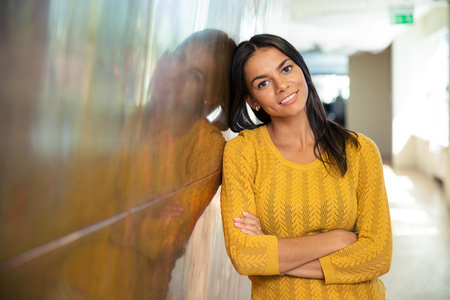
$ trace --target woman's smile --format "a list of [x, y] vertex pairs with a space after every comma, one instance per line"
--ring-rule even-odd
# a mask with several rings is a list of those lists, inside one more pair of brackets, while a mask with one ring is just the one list
[[280, 105], [289, 105], [295, 102], [297, 98], [298, 92], [299, 91], [297, 91], [293, 93], [287, 97], [283, 99], [280, 103]]

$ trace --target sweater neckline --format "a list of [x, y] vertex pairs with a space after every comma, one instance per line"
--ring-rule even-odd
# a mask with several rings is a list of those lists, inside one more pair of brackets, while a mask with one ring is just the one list
[[268, 132], [267, 127], [268, 126], [264, 125], [260, 127], [260, 131], [264, 140], [275, 156], [284, 164], [297, 169], [304, 170], [308, 170], [313, 169], [321, 165], [322, 163], [320, 159], [317, 159], [310, 163], [306, 164], [299, 164], [291, 161], [285, 158], [281, 152], [278, 149], [273, 142]]

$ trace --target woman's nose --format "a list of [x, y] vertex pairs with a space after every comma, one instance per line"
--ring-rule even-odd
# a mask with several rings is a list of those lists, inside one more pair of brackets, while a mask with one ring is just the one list
[[285, 91], [289, 88], [289, 83], [286, 78], [285, 78], [279, 77], [281, 78], [275, 79], [275, 84], [276, 94], [279, 94]]
[[160, 82], [167, 84], [174, 84], [178, 77], [180, 72], [180, 63], [178, 58], [171, 54], [164, 54], [159, 60], [154, 72], [154, 76], [159, 79]]
[[179, 84], [185, 79], [187, 71], [187, 68], [185, 62], [181, 60], [178, 60], [176, 59], [173, 64], [171, 75], [172, 80], [175, 84]]

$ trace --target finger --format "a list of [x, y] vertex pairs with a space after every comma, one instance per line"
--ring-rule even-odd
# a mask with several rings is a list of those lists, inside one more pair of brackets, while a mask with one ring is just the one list
[[259, 225], [259, 227], [253, 224], [248, 224], [239, 222], [235, 222], [235, 227], [239, 228], [243, 233], [251, 235], [263, 235], [262, 229]]
[[239, 223], [235, 223], [235, 227], [236, 227], [241, 230], [242, 233], [249, 235], [255, 235], [262, 234], [257, 231], [256, 229], [256, 231], [252, 228], [254, 227], [248, 227], [248, 225], [243, 224]]
[[257, 230], [260, 226], [261, 227], [259, 220], [246, 217], [241, 217], [239, 218], [234, 218], [234, 221], [242, 224], [246, 226], [246, 228], [249, 228], [253, 230]]
[[260, 235], [261, 233], [253, 231], [254, 230], [245, 229], [241, 229], [241, 232], [245, 234], [253, 236], [256, 235]]
[[259, 223], [259, 218], [252, 214], [248, 212], [243, 212], [244, 217], [246, 217], [257, 220]]
[[256, 226], [256, 228], [262, 227], [261, 226], [261, 224], [259, 218], [258, 218], [252, 214], [247, 212], [243, 212], [244, 217], [238, 218], [234, 218], [236, 219], [234, 220], [239, 219], [241, 223], [242, 222], [248, 224], [252, 224]]
[[243, 215], [252, 220], [254, 220], [255, 221], [251, 223], [254, 224], [260, 232], [261, 230], [261, 223], [259, 218], [252, 214], [248, 212], [243, 212]]
[[169, 204], [165, 206], [161, 213], [161, 217], [163, 218], [172, 217], [181, 217], [184, 211], [184, 209], [178, 202], [174, 202], [176, 203]]
[[[248, 220], [253, 220], [251, 221], [249, 222], [255, 224], [260, 224], [260, 222], [259, 218], [252, 214], [247, 212], [243, 212], [243, 216], [245, 217], [241, 217], [241, 219]], [[235, 218], [238, 219], [240, 218]]]

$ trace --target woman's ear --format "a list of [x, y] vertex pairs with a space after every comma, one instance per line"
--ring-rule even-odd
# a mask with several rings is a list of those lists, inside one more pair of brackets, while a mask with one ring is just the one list
[[259, 111], [260, 107], [258, 103], [250, 96], [247, 96], [245, 100], [253, 110]]

